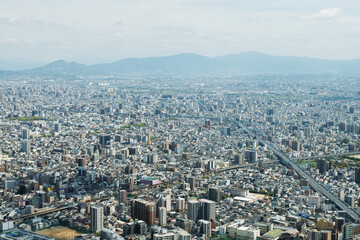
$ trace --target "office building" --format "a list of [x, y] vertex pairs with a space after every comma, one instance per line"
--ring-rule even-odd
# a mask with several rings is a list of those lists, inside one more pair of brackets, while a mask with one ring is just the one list
[[159, 207], [159, 225], [162, 226], [166, 226], [167, 222], [167, 211], [166, 207]]
[[234, 160], [235, 164], [241, 165], [244, 164], [244, 156], [241, 154], [237, 154], [234, 156]]
[[23, 140], [22, 143], [21, 147], [21, 151], [25, 153], [30, 153], [30, 140]]
[[29, 139], [30, 136], [29, 129], [22, 129], [22, 139]]
[[94, 232], [98, 232], [102, 230], [103, 226], [103, 207], [101, 206], [91, 206], [90, 210], [91, 218], [91, 230]]
[[208, 191], [208, 199], [212, 200], [213, 201], [218, 202], [222, 200], [222, 196], [223, 192], [222, 193], [221, 189], [214, 187], [210, 187]]
[[355, 173], [354, 176], [355, 174], [354, 179], [355, 183], [360, 184], [360, 167], [356, 167], [358, 168], [355, 168]]
[[331, 165], [330, 162], [326, 161], [328, 160], [323, 159], [319, 159], [318, 161], [317, 159], [317, 168], [318, 168], [320, 173], [323, 174], [329, 170]]

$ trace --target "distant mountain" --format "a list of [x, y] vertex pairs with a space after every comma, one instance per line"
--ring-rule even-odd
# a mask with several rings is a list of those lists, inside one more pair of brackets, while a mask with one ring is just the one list
[[162, 57], [136, 58], [131, 58], [118, 61], [112, 63], [104, 64], [99, 64], [90, 66], [91, 69], [102, 70], [110, 73], [121, 74], [180, 74], [199, 73], [203, 73], [211, 70], [211, 67], [214, 66], [214, 61], [210, 58], [204, 56], [188, 53], [175, 55]]
[[67, 62], [63, 60], [60, 60], [56, 61], [40, 67], [22, 71], [27, 73], [46, 74], [55, 74], [72, 75], [93, 74], [99, 73], [101, 72], [94, 71], [86, 65], [74, 62]]
[[102, 75], [106, 74], [119, 75], [148, 75], [152, 74], [169, 75], [223, 75], [276, 73], [283, 74], [329, 74], [333, 73], [352, 74], [360, 74], [360, 59], [356, 60], [327, 60], [305, 57], [283, 56], [274, 56], [256, 52], [244, 52], [244, 53], [221, 56], [210, 58], [196, 54], [188, 53], [161, 57], [139, 58], [130, 58], [121, 60], [111, 63], [105, 63], [88, 66], [74, 62], [67, 62], [62, 60], [56, 61], [41, 67], [16, 72], [12, 71], [11, 74], [26, 74], [47, 75], [51, 74], [74, 75]]

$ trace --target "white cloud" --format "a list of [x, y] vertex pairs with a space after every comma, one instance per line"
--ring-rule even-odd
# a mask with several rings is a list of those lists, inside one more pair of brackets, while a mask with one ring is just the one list
[[10, 17], [0, 18], [0, 24], [13, 25], [21, 26], [25, 27], [29, 27], [35, 29], [45, 29], [62, 28], [66, 28], [66, 27], [56, 24], [58, 23], [46, 21], [38, 19], [23, 17], [12, 16]]
[[19, 40], [14, 38], [4, 38], [0, 40], [0, 42], [5, 43], [15, 43], [19, 42]]
[[334, 8], [330, 8], [324, 9], [319, 12], [315, 14], [309, 15], [305, 15], [301, 16], [301, 19], [321, 19], [334, 18], [340, 15], [341, 11], [342, 10], [336, 7]]

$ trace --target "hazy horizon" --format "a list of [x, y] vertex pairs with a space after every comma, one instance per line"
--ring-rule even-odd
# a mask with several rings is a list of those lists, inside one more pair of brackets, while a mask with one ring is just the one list
[[206, 1], [176, 0], [172, 1], [156, 0], [117, 1], [111, 0], [77, 0], [49, 1], [41, 0], [29, 1], [21, 0], [7, 1], [1, 0], [0, 24], [2, 31], [0, 37], [2, 55], [0, 59], [1, 69], [11, 66], [17, 69], [40, 66], [57, 60], [74, 61], [88, 65], [115, 61], [127, 58], [157, 57], [185, 53], [193, 53], [210, 57], [252, 51], [278, 56], [304, 56], [323, 59], [360, 59], [360, 54], [360, 3], [356, 1], [290, 1], [274, 1], [270, 2], [263, 0], [254, 2], [230, 0], [226, 1], [214, 0]]

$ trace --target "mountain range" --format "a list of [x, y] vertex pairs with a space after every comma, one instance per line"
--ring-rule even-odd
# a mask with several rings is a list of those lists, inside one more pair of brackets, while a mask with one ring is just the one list
[[350, 60], [328, 60], [306, 57], [284, 56], [274, 56], [252, 51], [235, 54], [220, 56], [212, 58], [191, 53], [187, 53], [161, 57], [137, 58], [129, 58], [110, 63], [97, 64], [89, 66], [75, 62], [68, 62], [61, 60], [56, 61], [43, 66], [21, 71], [0, 71], [1, 75], [8, 74], [47, 75], [55, 74], [68, 75], [149, 75], [157, 74], [160, 75], [225, 75], [250, 74], [265, 74], [269, 73], [280, 74], [360, 74], [360, 59]]

